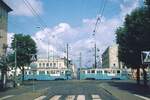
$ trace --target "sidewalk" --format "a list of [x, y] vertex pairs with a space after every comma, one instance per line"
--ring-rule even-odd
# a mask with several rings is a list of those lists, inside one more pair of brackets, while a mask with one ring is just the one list
[[[100, 88], [101, 87], [114, 96], [120, 100], [128, 100], [126, 99], [131, 100], [150, 100], [150, 99], [147, 98], [150, 98], [150, 88], [145, 87], [142, 85], [137, 85], [135, 81], [111, 81], [113, 82], [104, 83], [100, 84]], [[145, 98], [147, 99], [142, 99], [142, 97]]]

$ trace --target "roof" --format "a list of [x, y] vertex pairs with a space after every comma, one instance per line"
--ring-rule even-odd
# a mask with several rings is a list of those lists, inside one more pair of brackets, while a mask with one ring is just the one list
[[0, 6], [4, 7], [7, 11], [8, 12], [12, 11], [12, 10], [4, 1], [0, 0]]

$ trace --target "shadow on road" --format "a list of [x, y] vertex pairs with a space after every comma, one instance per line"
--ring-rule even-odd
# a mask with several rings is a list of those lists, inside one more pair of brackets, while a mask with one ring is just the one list
[[136, 84], [136, 82], [129, 82], [131, 81], [127, 82], [117, 81], [111, 81], [113, 82], [109, 82], [108, 84], [117, 88], [121, 90], [124, 90], [129, 92], [133, 94], [136, 94], [148, 97], [150, 97], [150, 86], [148, 87], [147, 87], [143, 85], [142, 86], [142, 81], [141, 84], [141, 85]]

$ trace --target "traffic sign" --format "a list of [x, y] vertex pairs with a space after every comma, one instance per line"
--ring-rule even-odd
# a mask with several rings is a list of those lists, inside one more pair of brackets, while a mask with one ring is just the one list
[[150, 51], [142, 51], [141, 54], [142, 64], [150, 64]]
[[37, 61], [37, 55], [33, 54], [32, 55], [31, 61]]

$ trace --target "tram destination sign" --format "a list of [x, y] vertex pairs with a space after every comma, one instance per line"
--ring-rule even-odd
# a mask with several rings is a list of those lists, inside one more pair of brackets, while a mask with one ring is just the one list
[[142, 64], [150, 64], [150, 51], [143, 51], [142, 50], [141, 55]]

